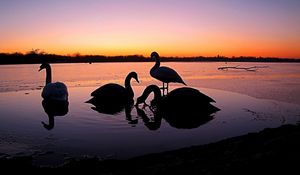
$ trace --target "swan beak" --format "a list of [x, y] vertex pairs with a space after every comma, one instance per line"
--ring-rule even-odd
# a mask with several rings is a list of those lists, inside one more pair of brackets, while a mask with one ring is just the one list
[[138, 79], [139, 78], [134, 79], [139, 83], [140, 83]]
[[142, 103], [136, 102], [135, 106], [138, 107], [140, 103], [141, 104]]

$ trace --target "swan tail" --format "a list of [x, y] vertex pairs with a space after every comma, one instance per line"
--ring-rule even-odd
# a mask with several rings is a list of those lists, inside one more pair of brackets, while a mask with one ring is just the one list
[[94, 98], [92, 98], [86, 101], [84, 102], [87, 103], [93, 103], [95, 101]]
[[180, 83], [181, 83], [185, 85], [186, 86], [188, 85], [181, 79], [177, 82]]
[[215, 112], [222, 110], [217, 107], [213, 105], [212, 106], [213, 111], [217, 111]]
[[187, 85], [179, 75], [178, 79], [178, 83], [181, 83], [185, 85], [186, 87]]
[[210, 109], [209, 107], [211, 113], [214, 113], [219, 111], [222, 110], [217, 107], [213, 105], [210, 105]]
[[90, 99], [84, 102], [87, 103], [91, 104], [95, 106], [99, 106], [103, 105], [102, 101], [97, 98], [94, 97]]

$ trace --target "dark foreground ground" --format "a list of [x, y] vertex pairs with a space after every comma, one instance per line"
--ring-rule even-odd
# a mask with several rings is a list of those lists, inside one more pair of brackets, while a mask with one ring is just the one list
[[28, 171], [43, 174], [81, 173], [88, 174], [219, 174], [223, 173], [230, 174], [255, 174], [253, 173], [299, 174], [300, 168], [300, 124], [296, 125], [286, 125], [273, 129], [266, 129], [258, 133], [253, 133], [224, 140], [219, 142], [206, 145], [190, 147], [178, 150], [138, 157], [127, 160], [109, 160], [101, 161], [95, 158], [80, 160], [72, 160], [59, 167], [53, 168], [47, 168], [35, 167], [31, 165], [31, 157], [27, 157], [7, 159], [0, 159], [0, 167], [3, 172], [10, 172], [17, 171], [23, 173]]

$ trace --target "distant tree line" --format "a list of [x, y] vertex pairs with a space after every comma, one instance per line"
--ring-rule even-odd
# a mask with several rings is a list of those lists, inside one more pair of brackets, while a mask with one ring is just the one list
[[[146, 57], [140, 55], [114, 56], [92, 55], [80, 55], [79, 53], [72, 55], [67, 56], [63, 55], [49, 54], [39, 50], [40, 49], [34, 49], [24, 54], [16, 52], [17, 53], [0, 53], [0, 64], [36, 64], [44, 62], [53, 63], [84, 63], [107, 62], [150, 62], [155, 61]], [[243, 56], [239, 57], [226, 57], [217, 55], [219, 56], [213, 57], [205, 57], [201, 56], [195, 57], [162, 57], [161, 61], [164, 62], [300, 62], [300, 59], [283, 58], [263, 57], [247, 57]]]

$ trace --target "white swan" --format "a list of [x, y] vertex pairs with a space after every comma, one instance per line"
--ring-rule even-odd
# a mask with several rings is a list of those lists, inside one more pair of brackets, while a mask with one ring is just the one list
[[60, 82], [58, 82], [52, 83], [51, 67], [50, 66], [48, 63], [43, 63], [40, 67], [39, 71], [46, 69], [46, 83], [41, 95], [44, 99], [51, 100], [67, 101], [68, 99], [68, 92], [67, 87], [64, 83]]
[[[178, 73], [174, 70], [168, 67], [160, 66], [159, 54], [156, 52], [152, 52], [151, 54], [151, 58], [154, 58], [156, 62], [154, 66], [151, 68], [150, 73], [151, 76], [156, 79], [163, 82], [163, 95], [166, 88], [168, 94], [168, 84], [171, 82], [177, 83], [181, 83], [185, 85], [187, 84], [182, 80], [182, 79]], [[165, 88], [165, 84], [166, 82], [167, 86]]]

